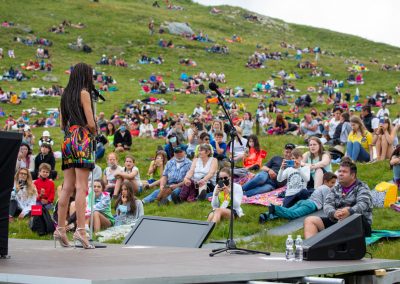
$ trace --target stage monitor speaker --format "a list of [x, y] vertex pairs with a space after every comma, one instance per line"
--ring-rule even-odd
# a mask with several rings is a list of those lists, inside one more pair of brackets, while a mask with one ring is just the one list
[[303, 242], [303, 260], [358, 260], [364, 257], [366, 251], [366, 247], [362, 216], [359, 214], [354, 214], [311, 237]]
[[154, 216], [143, 216], [137, 220], [135, 225], [131, 231], [124, 240], [124, 244], [128, 245], [145, 246], [155, 246], [178, 247], [200, 248], [212, 231], [215, 225], [213, 222], [208, 222], [184, 219], [160, 217]]
[[15, 169], [17, 157], [22, 139], [22, 133], [6, 132], [0, 131], [0, 201], [0, 257], [8, 255], [8, 236], [9, 214], [10, 195], [13, 188]]

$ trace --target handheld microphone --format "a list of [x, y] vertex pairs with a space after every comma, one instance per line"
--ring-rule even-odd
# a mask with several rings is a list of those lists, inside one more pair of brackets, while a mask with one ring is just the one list
[[218, 89], [219, 88], [218, 85], [213, 82], [212, 82], [210, 83], [209, 84], [209, 89], [215, 92], [217, 95], [222, 97], [222, 95]]

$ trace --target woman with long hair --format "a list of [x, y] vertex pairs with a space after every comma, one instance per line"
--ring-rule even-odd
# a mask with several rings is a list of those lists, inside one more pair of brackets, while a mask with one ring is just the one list
[[112, 121], [107, 123], [106, 132], [106, 136], [108, 143], [109, 146], [114, 144], [114, 137], [116, 130], [115, 126]]
[[329, 153], [324, 151], [323, 145], [321, 141], [318, 137], [313, 136], [309, 138], [308, 145], [309, 151], [303, 154], [303, 160], [301, 166], [310, 166], [310, 179], [308, 183], [307, 188], [317, 188], [323, 184], [323, 174], [326, 172], [332, 172], [331, 162], [331, 158]]
[[231, 170], [226, 167], [221, 169], [218, 175], [217, 184], [214, 189], [211, 203], [213, 210], [208, 216], [208, 221], [218, 223], [222, 219], [229, 219], [231, 214], [232, 209], [235, 217], [240, 217], [244, 215], [243, 211], [240, 205], [242, 200], [243, 192], [241, 185], [236, 183], [233, 184], [234, 196], [233, 202], [231, 199], [231, 185], [230, 187]]
[[274, 134], [279, 135], [286, 133], [289, 129], [289, 124], [282, 114], [278, 113], [280, 114], [277, 114], [275, 122], [272, 129], [268, 130], [269, 135], [270, 134]]
[[19, 168], [14, 178], [14, 186], [13, 191], [11, 197], [9, 209], [9, 218], [11, 221], [13, 217], [18, 217], [20, 219], [30, 215], [31, 206], [36, 204], [37, 195], [37, 191], [35, 186], [33, 183], [31, 174], [27, 168]]
[[63, 189], [59, 198], [58, 209], [58, 226], [54, 233], [54, 238], [59, 241], [60, 245], [64, 247], [70, 247], [64, 224], [65, 224], [69, 199], [76, 188], [76, 194], [75, 201], [77, 221], [77, 228], [73, 236], [75, 243], [79, 242], [86, 249], [92, 249], [95, 247], [88, 241], [85, 230], [85, 220], [86, 194], [88, 190], [88, 179], [90, 171], [94, 169], [95, 165], [92, 155], [92, 148], [93, 138], [97, 133], [93, 110], [93, 102], [90, 92], [94, 89], [93, 80], [93, 72], [91, 67], [84, 63], [78, 63], [74, 67], [70, 75], [69, 81], [62, 95], [61, 100], [60, 125], [65, 134], [64, 141], [62, 145], [62, 168], [64, 176], [64, 180]]
[[160, 184], [160, 180], [164, 171], [167, 161], [168, 161], [166, 152], [162, 150], [160, 150], [156, 152], [156, 153], [153, 161], [151, 161], [147, 174], [148, 180], [144, 182], [145, 184], [144, 189], [148, 189], [159, 185]]
[[243, 166], [246, 168], [250, 170], [259, 170], [262, 166], [262, 161], [266, 156], [266, 151], [265, 151], [260, 148], [260, 144], [257, 136], [253, 134], [248, 137], [248, 139], [243, 159]]
[[22, 168], [26, 168], [29, 169], [30, 172], [33, 172], [35, 168], [34, 157], [32, 154], [32, 151], [30, 146], [26, 143], [22, 142], [19, 151], [16, 166], [16, 171], [17, 171]]
[[141, 200], [136, 199], [134, 192], [134, 186], [131, 182], [126, 180], [122, 183], [121, 188], [121, 194], [118, 198], [115, 204], [115, 210], [116, 214], [115, 219], [115, 226], [122, 225], [131, 224], [141, 216], [145, 214], [144, 213], [143, 204]]
[[367, 130], [360, 118], [356, 116], [352, 116], [350, 120], [352, 130], [348, 137], [347, 145], [346, 156], [350, 157], [354, 162], [359, 161], [364, 162], [368, 162], [372, 159], [373, 155], [373, 137], [371, 133]]
[[243, 116], [243, 118], [240, 124], [240, 126], [242, 129], [244, 138], [248, 139], [249, 136], [253, 134], [252, 128], [253, 128], [254, 123], [252, 119], [252, 116], [250, 112], [245, 112]]
[[397, 127], [392, 127], [392, 125], [389, 118], [383, 118], [385, 119], [381, 119], [379, 126], [373, 138], [373, 142], [376, 146], [377, 155], [377, 159], [380, 160], [390, 159], [392, 155], [393, 150], [393, 143], [395, 139], [397, 132]]
[[[93, 184], [93, 192], [90, 192], [86, 199], [87, 203], [86, 214], [88, 215], [86, 219], [86, 223], [88, 226], [91, 225], [91, 220], [90, 216], [92, 205], [92, 194], [94, 194], [93, 212], [93, 228], [94, 232], [98, 232], [101, 228], [106, 229], [112, 226], [115, 222], [114, 216], [112, 215], [111, 208], [111, 201], [109, 193], [105, 189], [105, 183], [101, 180], [95, 180]], [[79, 231], [79, 226], [76, 231]], [[80, 243], [84, 246], [83, 242]]]

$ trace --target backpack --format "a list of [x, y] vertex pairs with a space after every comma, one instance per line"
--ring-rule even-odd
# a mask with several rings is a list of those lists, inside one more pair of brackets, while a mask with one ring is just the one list
[[52, 218], [47, 209], [43, 206], [42, 207], [42, 215], [40, 216], [33, 216], [30, 220], [29, 224], [29, 228], [33, 231], [38, 233], [40, 236], [53, 233], [55, 230], [55, 224]]

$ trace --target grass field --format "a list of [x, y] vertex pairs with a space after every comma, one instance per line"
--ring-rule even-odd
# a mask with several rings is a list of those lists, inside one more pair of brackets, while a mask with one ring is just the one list
[[[281, 69], [298, 72], [304, 78], [294, 82], [303, 95], [309, 86], [318, 86], [323, 78], [312, 78], [307, 75], [309, 71], [296, 68], [297, 62], [292, 57], [279, 61], [267, 61], [265, 69], [252, 70], [244, 67], [248, 57], [255, 51], [258, 44], [268, 48], [268, 52], [286, 50], [280, 47], [281, 40], [302, 47], [320, 46], [322, 50], [333, 52], [336, 56], [322, 55], [317, 65], [332, 75], [331, 79], [345, 80], [348, 76], [346, 59], [357, 59], [370, 69], [364, 75], [365, 84], [358, 87], [363, 100], [374, 92], [384, 90], [394, 96], [394, 87], [399, 83], [398, 72], [384, 72], [379, 70], [380, 65], [369, 63], [369, 59], [377, 59], [380, 63], [395, 64], [399, 61], [399, 48], [372, 42], [356, 37], [315, 28], [287, 24], [279, 20], [271, 19], [262, 23], [255, 23], [244, 19], [243, 15], [249, 12], [235, 7], [221, 6], [223, 15], [210, 15], [209, 8], [187, 1], [174, 1], [175, 5], [183, 5], [184, 11], [173, 11], [162, 8], [152, 8], [152, 0], [138, 1], [113, 1], [101, 0], [99, 4], [84, 0], [28, 1], [0, 0], [0, 22], [5, 20], [32, 27], [35, 36], [47, 38], [54, 42], [49, 49], [54, 70], [52, 74], [59, 78], [59, 84], [65, 86], [69, 78], [64, 72], [70, 65], [83, 61], [114, 77], [117, 82], [118, 91], [104, 94], [107, 101], [98, 105], [98, 111], [105, 111], [107, 118], [115, 110], [120, 110], [126, 102], [147, 97], [141, 94], [138, 80], [150, 77], [152, 73], [163, 76], [166, 82], [174, 81], [176, 86], [180, 86], [179, 75], [184, 72], [190, 75], [203, 71], [225, 72], [228, 83], [221, 87], [242, 87], [249, 91], [258, 81], [265, 80]], [[235, 237], [241, 237], [263, 232], [256, 240], [243, 246], [282, 252], [285, 237], [270, 237], [265, 229], [282, 224], [281, 219], [262, 226], [257, 224], [258, 215], [266, 209], [260, 206], [244, 205], [245, 216], [235, 223]], [[167, 34], [149, 36], [147, 25], [151, 18], [155, 20], [156, 28], [165, 21], [188, 22], [196, 33], [201, 30], [218, 43], [229, 45], [230, 55], [208, 54], [205, 49], [213, 44], [187, 40], [181, 37]], [[3, 58], [0, 62], [0, 74], [12, 66], [16, 67], [35, 57], [36, 46], [27, 46], [13, 41], [14, 37], [25, 37], [30, 35], [18, 29], [8, 29], [0, 27], [0, 45], [7, 54], [8, 49], [15, 49], [16, 59]], [[205, 220], [211, 206], [205, 202], [161, 207], [152, 204], [145, 206], [145, 214]], [[142, 176], [146, 173], [149, 163], [148, 158], [152, 158], [157, 145], [163, 145], [163, 140], [134, 139], [131, 153], [135, 156]], [[367, 183], [372, 188], [379, 182], [391, 179], [392, 174], [387, 162], [359, 165], [359, 178]], [[196, 103], [203, 103], [205, 97], [198, 95], [170, 94], [159, 95], [170, 102], [166, 108], [172, 113], [181, 112], [191, 113]], [[6, 113], [19, 117], [21, 110], [34, 106], [40, 110], [59, 106], [59, 98], [54, 97], [34, 98], [30, 97], [19, 106], [0, 105]], [[41, 79], [46, 73], [37, 71], [27, 73], [33, 80], [18, 82], [0, 81], [0, 87], [6, 91], [20, 92], [31, 88], [52, 85]], [[400, 225], [398, 213], [388, 209], [375, 209], [373, 229], [398, 229]], [[302, 138], [293, 136], [265, 137], [261, 138], [262, 147], [268, 151], [268, 158], [280, 153], [283, 145], [288, 141], [302, 145]], [[400, 255], [400, 241], [381, 241], [370, 248], [375, 257], [396, 258]], [[26, 221], [11, 223], [9, 236], [17, 238], [39, 238], [27, 229]], [[55, 34], [48, 32], [49, 27], [60, 24], [66, 18], [74, 23], [83, 22], [87, 27], [81, 30], [68, 28], [66, 34]], [[121, 56], [128, 62], [129, 68], [96, 65], [102, 54]], [[82, 36], [84, 42], [94, 49], [89, 55], [68, 49], [67, 44], [76, 41], [77, 36]], [[138, 65], [137, 61], [142, 53], [155, 57], [160, 54], [166, 59], [163, 65]], [[213, 232], [211, 239], [225, 239], [228, 235], [228, 222], [221, 222]], [[251, 98], [239, 98], [235, 100], [244, 103], [250, 112], [255, 112], [259, 100]], [[164, 49], [157, 46], [159, 38], [173, 41], [176, 46], [184, 46], [185, 48]], [[197, 62], [197, 67], [188, 67], [177, 64], [180, 58], [191, 58]], [[58, 129], [50, 129], [52, 135], [58, 148], [63, 135]], [[224, 38], [230, 38], [234, 33], [244, 38], [243, 43], [226, 43]], [[389, 107], [392, 118], [399, 112], [397, 104]], [[354, 95], [356, 87], [345, 84], [342, 92], [347, 89]], [[305, 54], [302, 61], [314, 61], [314, 56]], [[44, 129], [33, 129], [37, 140]], [[327, 105], [316, 105], [318, 110], [325, 110]], [[104, 159], [99, 162], [103, 169], [106, 164]], [[289, 49], [289, 54], [294, 55], [296, 51]], [[55, 183], [61, 184], [62, 175]], [[276, 84], [281, 85], [280, 80], [276, 78]], [[0, 118], [2, 126], [6, 118]]]

